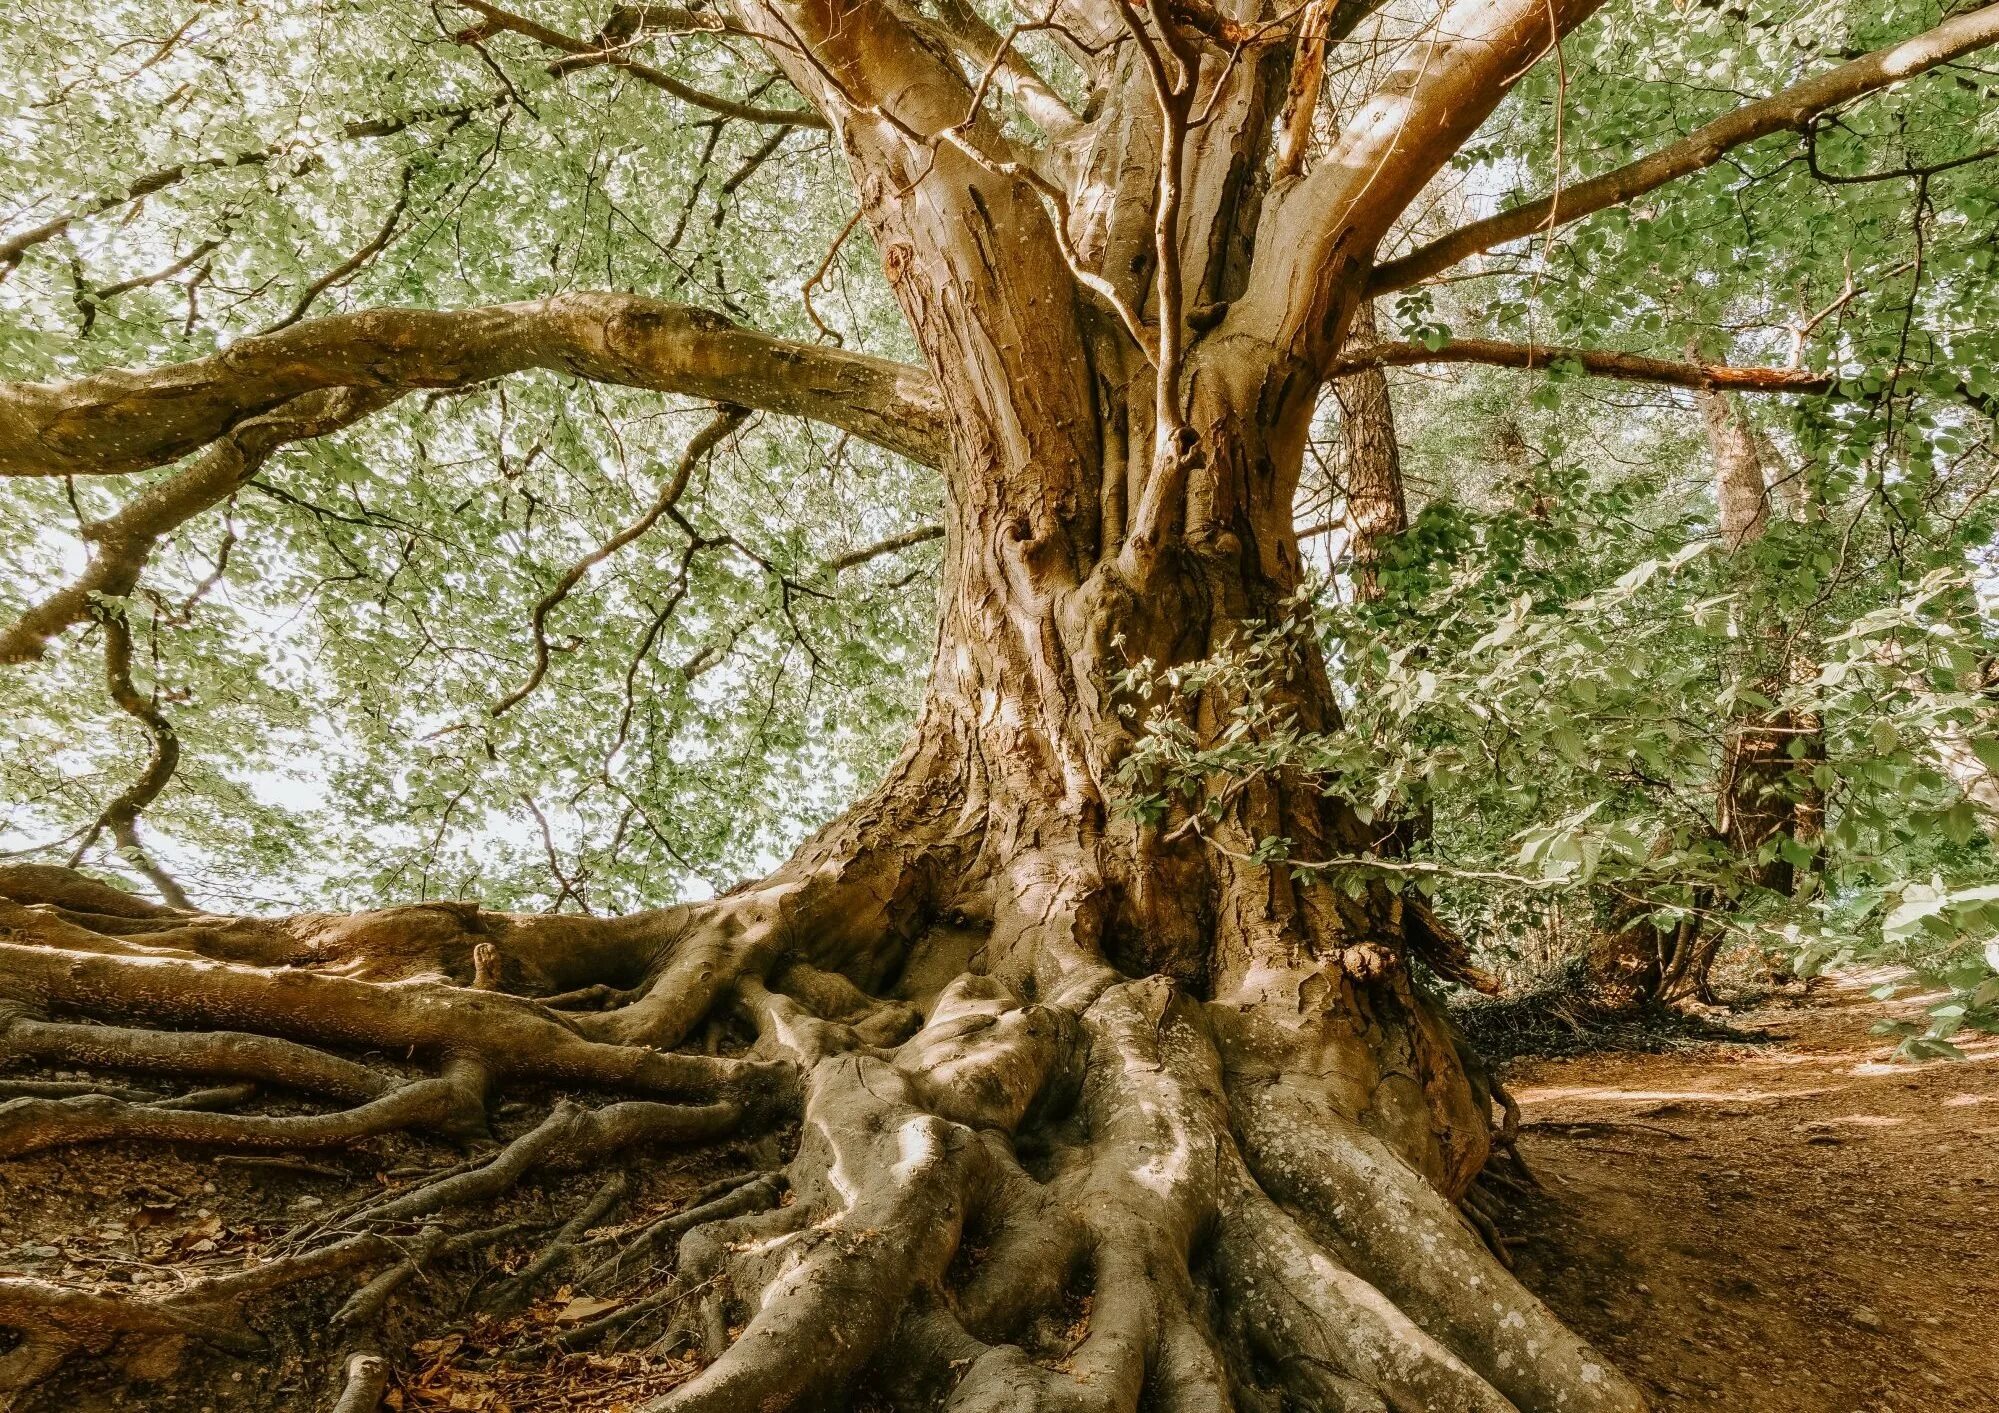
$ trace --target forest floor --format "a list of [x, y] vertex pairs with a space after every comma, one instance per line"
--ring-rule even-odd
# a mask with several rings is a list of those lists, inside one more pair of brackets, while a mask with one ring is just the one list
[[[1897, 1063], [1871, 1024], [1917, 1007], [1867, 997], [1879, 977], [1845, 978], [1717, 1017], [1741, 1038], [1688, 1043], [1673, 1029], [1663, 1051], [1515, 1060], [1506, 1072], [1525, 1113], [1521, 1149], [1544, 1185], [1508, 1212], [1518, 1273], [1564, 1317], [1649, 1388], [1655, 1413], [1999, 1413], [1999, 1039], [1969, 1046], [1967, 1062]], [[157, 1287], [337, 1230], [348, 1197], [420, 1183], [456, 1160], [444, 1147], [399, 1135], [304, 1159], [233, 1158], [128, 1143], [51, 1151], [0, 1164], [0, 1270], [106, 1289]], [[557, 1282], [526, 1310], [499, 1318], [466, 1310], [483, 1258], [426, 1274], [392, 1309], [380, 1345], [395, 1354], [389, 1409], [627, 1410], [691, 1374], [693, 1365], [646, 1354], [648, 1335], [563, 1354], [553, 1338], [605, 1307]], [[249, 1311], [270, 1347], [249, 1359], [190, 1346], [181, 1360], [78, 1360], [18, 1401], [17, 1413], [268, 1413], [320, 1406], [341, 1347], [327, 1319], [352, 1287], [321, 1281]], [[771, 1163], [776, 1153], [725, 1145], [674, 1152], [645, 1163], [611, 1236], [676, 1210], [713, 1178]], [[532, 1220], [533, 1232], [495, 1250], [513, 1266], [528, 1260], [604, 1179], [579, 1172], [525, 1185], [481, 1220]], [[501, 1138], [532, 1125], [540, 1106], [515, 1104], [500, 1116]], [[642, 1274], [626, 1300], [666, 1279]]]
[[1558, 1312], [1646, 1387], [1657, 1413], [1710, 1408], [1738, 1413], [1999, 1413], [1999, 1039], [1965, 1045], [1967, 1060], [1910, 1064], [1890, 1059], [1891, 1043], [1868, 1032], [1878, 1019], [1915, 1015], [1914, 1000], [1874, 1001], [1867, 993], [1884, 975], [1841, 977], [1718, 1019], [1764, 1043], [1703, 1045], [1651, 1054], [1600, 1054], [1512, 1063], [1507, 1080], [1523, 1108], [1522, 1152], [1545, 1187], [1512, 1209], [1517, 1273]]

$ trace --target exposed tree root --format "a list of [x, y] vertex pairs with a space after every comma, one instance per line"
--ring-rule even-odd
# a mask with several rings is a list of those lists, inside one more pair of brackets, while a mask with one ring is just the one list
[[[700, 1370], [648, 1406], [655, 1413], [748, 1413], [833, 1404], [862, 1389], [897, 1407], [967, 1410], [1469, 1410], [1473, 1413], [1632, 1413], [1637, 1396], [1505, 1273], [1502, 1241], [1468, 1181], [1486, 1154], [1487, 1119], [1431, 1068], [1451, 1045], [1403, 983], [1369, 981], [1375, 1040], [1363, 1051], [1340, 1006], [1273, 1008], [1269, 996], [1338, 995], [1359, 984], [1305, 961], [1251, 972], [1256, 984], [1204, 1001], [1163, 977], [1125, 978], [1095, 953], [1094, 884], [1053, 856], [1015, 869], [982, 943], [986, 972], [926, 954], [961, 944], [954, 928], [902, 949], [900, 966], [856, 965], [850, 936], [817, 950], [797, 930], [852, 868], [676, 916], [644, 978], [601, 983], [609, 1010], [567, 1013], [515, 993], [488, 955], [476, 986], [217, 959], [179, 911], [125, 905], [59, 879], [32, 879], [44, 901], [16, 905], [0, 948], [5, 1054], [68, 1067], [237, 1080], [236, 1089], [166, 1099], [54, 1081], [0, 1106], [0, 1156], [84, 1141], [162, 1140], [272, 1153], [336, 1147], [397, 1130], [479, 1139], [495, 1092], [527, 1080], [641, 1093], [603, 1103], [565, 1096], [499, 1146], [296, 1227], [243, 1267], [142, 1296], [28, 1280], [0, 1281], [0, 1322], [20, 1334], [0, 1373], [13, 1390], [43, 1381], [67, 1358], [167, 1340], [241, 1353], [259, 1346], [240, 1302], [341, 1274], [353, 1281], [325, 1324], [345, 1337], [335, 1408], [371, 1408], [389, 1379], [388, 1312], [440, 1273], [547, 1233], [517, 1270], [466, 1290], [482, 1309], [516, 1312], [561, 1284], [614, 1303], [552, 1335], [566, 1349], [604, 1342], [695, 1351]], [[613, 1235], [592, 1235], [636, 1190], [625, 1171], [647, 1148], [748, 1137], [795, 1116], [801, 1124], [790, 1161], [723, 1179]], [[507, 1210], [522, 1185], [570, 1172], [600, 1173], [568, 1209]], [[228, 1112], [265, 1087], [343, 1106], [309, 1112]], [[698, 1035], [747, 1039], [748, 1054], [686, 1054], [655, 1047]], [[376, 918], [346, 928], [413, 956]], [[435, 917], [402, 914], [421, 933]]]
[[531, 1170], [547, 1166], [585, 1167], [640, 1144], [701, 1141], [741, 1132], [746, 1114], [736, 1105], [680, 1106], [631, 1101], [591, 1109], [562, 1100], [544, 1122], [506, 1147], [489, 1163], [457, 1173], [362, 1211], [373, 1221], [409, 1221], [450, 1208], [493, 1199], [503, 1194]]
[[507, 1309], [527, 1299], [541, 1282], [559, 1271], [575, 1256], [585, 1233], [606, 1219], [630, 1194], [631, 1178], [622, 1170], [613, 1173], [588, 1203], [566, 1222], [531, 1262], [497, 1286], [483, 1301], [487, 1309]]
[[388, 1380], [388, 1365], [381, 1355], [371, 1350], [352, 1354], [346, 1364], [342, 1389], [332, 1409], [332, 1413], [371, 1413], [379, 1407]]
[[636, 1263], [641, 1267], [657, 1255], [676, 1252], [681, 1238], [700, 1225], [771, 1207], [779, 1201], [786, 1183], [781, 1172], [752, 1177], [729, 1179], [698, 1192], [685, 1209], [655, 1221], [621, 1244], [619, 1250], [583, 1275], [582, 1284], [592, 1289], [614, 1284]]
[[126, 1070], [208, 1078], [243, 1079], [347, 1101], [363, 1101], [381, 1097], [392, 1087], [393, 1079], [380, 1071], [304, 1045], [266, 1036], [223, 1032], [150, 1031], [127, 1027], [49, 1022], [18, 1015], [0, 1033], [0, 1054], [65, 1066]]
[[366, 1104], [336, 1113], [290, 1116], [217, 1114], [198, 1107], [131, 1102], [107, 1096], [89, 1095], [66, 1099], [20, 1098], [0, 1106], [0, 1159], [60, 1145], [111, 1140], [145, 1139], [271, 1150], [328, 1148], [384, 1133], [419, 1127], [475, 1133], [484, 1128], [482, 1083], [448, 1077], [414, 1082]]
[[453, 1234], [437, 1227], [428, 1228], [408, 1244], [406, 1258], [382, 1271], [365, 1284], [334, 1313], [331, 1324], [338, 1330], [374, 1325], [390, 1298], [429, 1264], [489, 1247], [514, 1237], [529, 1229], [526, 1223], [512, 1222], [482, 1229]]

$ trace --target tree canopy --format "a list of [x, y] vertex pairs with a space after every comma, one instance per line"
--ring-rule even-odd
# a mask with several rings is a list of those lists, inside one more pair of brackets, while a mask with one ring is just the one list
[[[1949, 5], [1652, 5], [1601, 13], [1532, 72], [1388, 239], [1376, 281], [1418, 522], [1396, 551], [1391, 604], [1334, 619], [1355, 714], [1332, 742], [1333, 776], [1378, 808], [1436, 807], [1452, 870], [1594, 874], [1605, 846], [1644, 858], [1653, 819], [1707, 813], [1720, 721], [1760, 694], [1742, 635], [1776, 620], [1820, 676], [1787, 687], [1831, 715], [1828, 908], [1871, 895], [1911, 912], [1985, 883], [1981, 804], [1936, 751], [1985, 769], [1983, 578], [1999, 330], [1995, 300], [1994, 71], [1975, 51], [1900, 83], [1809, 91], [1949, 18]], [[907, 729], [930, 639], [938, 493], [915, 444], [765, 409], [716, 429], [693, 387], [576, 378], [558, 348], [530, 376], [443, 383], [279, 435], [255, 468], [111, 535], [186, 472], [102, 477], [91, 453], [6, 481], [0, 616], [12, 623], [95, 558], [142, 557], [144, 569], [88, 584], [56, 632], [9, 637], [4, 774], [8, 847], [123, 867], [99, 816], [142, 772], [149, 732], [169, 723], [180, 759], [144, 813], [145, 846], [199, 895], [249, 905], [469, 894], [500, 905], [621, 908], [721, 886], [771, 860], [880, 771]], [[731, 325], [897, 361], [913, 355], [824, 124], [720, 11], [295, 2], [246, 6], [37, 6], [7, 37], [3, 363], [18, 380], [181, 362], [352, 309], [466, 309], [601, 289], [696, 306]], [[1783, 510], [1751, 563], [1719, 567], [1711, 477], [1682, 370], [1711, 362], [1762, 370], [1775, 395], [1750, 409]], [[1010, 129], [1059, 147], [1085, 78], [1033, 16], [945, 8], [932, 23], [1015, 33], [991, 98]], [[1328, 79], [1327, 111], [1424, 32], [1421, 7], [1389, 8]], [[128, 625], [135, 711], [106, 689], [103, 619]], [[1685, 882], [1704, 846], [1691, 836], [1640, 871]], [[1339, 510], [1332, 484], [1307, 487], [1301, 527]]]

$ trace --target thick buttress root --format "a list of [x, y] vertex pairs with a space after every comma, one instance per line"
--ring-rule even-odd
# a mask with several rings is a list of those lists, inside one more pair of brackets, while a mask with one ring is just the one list
[[[1631, 1388], [1504, 1273], [1443, 1195], [1362, 1128], [1334, 1117], [1299, 1151], [1270, 1099], [1237, 1095], [1270, 1085], [1268, 1075], [1230, 1076], [1207, 1009], [1159, 978], [1106, 985], [1076, 1012], [1024, 1003], [991, 978], [965, 977], [936, 1000], [927, 1027], [896, 1050], [800, 1051], [808, 1076], [803, 1141], [788, 1171], [794, 1204], [692, 1232], [679, 1243], [678, 1336], [712, 1362], [653, 1407], [661, 1413], [717, 1413], [800, 1406], [831, 1385], [865, 1388], [899, 1405], [971, 1410], [1181, 1408], [1189, 1409], [1624, 1410], [1640, 1406]], [[763, 1005], [766, 1039], [805, 1031], [782, 1005]], [[1335, 1173], [1319, 1188], [1291, 1173], [1305, 1159]]]
[[[469, 1160], [350, 1202], [295, 1227], [238, 1268], [209, 1268], [160, 1294], [0, 1276], [1, 1390], [33, 1390], [69, 1362], [162, 1344], [243, 1356], [264, 1342], [252, 1294], [320, 1299], [339, 1344], [317, 1406], [370, 1409], [398, 1375], [395, 1310], [437, 1270], [521, 1252], [467, 1291], [467, 1308], [515, 1312], [560, 1290], [585, 1313], [554, 1336], [559, 1349], [627, 1350], [664, 1370], [654, 1413], [730, 1413], [838, 1405], [860, 1393], [895, 1407], [971, 1410], [1443, 1410], [1627, 1413], [1642, 1406], [1632, 1388], [1511, 1279], [1455, 1203], [1470, 1149], [1461, 1133], [1408, 1153], [1393, 1138], [1432, 1086], [1419, 1066], [1348, 1064], [1331, 1029], [1270, 1021], [1261, 1003], [1199, 999], [1164, 977], [1129, 979], [1091, 955], [1089, 922], [1062, 911], [1088, 888], [1056, 889], [1025, 929], [1001, 906], [985, 955], [1013, 959], [985, 974], [917, 955], [964, 923], [917, 941], [878, 930], [894, 957], [860, 963], [852, 935], [815, 950], [798, 923], [826, 906], [809, 888], [734, 895], [700, 911], [553, 930], [464, 908], [247, 926], [139, 903], [86, 880], [39, 869], [0, 903], [0, 1055], [87, 1077], [26, 1080], [0, 1108], [0, 1158], [86, 1142], [137, 1140], [256, 1152], [332, 1148], [399, 1131], [479, 1145]], [[626, 1220], [646, 1153], [782, 1130], [797, 1120], [796, 1151], [751, 1147], [763, 1162]], [[488, 1126], [505, 1090], [545, 1083], [567, 1092], [494, 1142]], [[510, 1193], [581, 1171], [567, 1206], [507, 1209]], [[157, 1096], [101, 1071], [207, 1087]], [[706, 1055], [663, 1048], [706, 1036]]]

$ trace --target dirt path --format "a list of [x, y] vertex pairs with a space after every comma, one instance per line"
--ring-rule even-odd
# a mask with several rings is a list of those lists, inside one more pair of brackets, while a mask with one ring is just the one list
[[1868, 1026], [1901, 1006], [1872, 1002], [1865, 992], [1879, 977], [1834, 982], [1808, 1000], [1775, 1004], [1733, 1022], [1771, 1038], [1767, 1045], [1517, 1063], [1509, 1075], [1526, 1120], [1522, 1150], [1547, 1189], [1514, 1205], [1512, 1231], [1526, 1240], [1513, 1254], [1525, 1281], [1647, 1387], [1657, 1410], [1723, 1409], [1743, 1413], [1999, 1413], [1999, 1040], [1970, 1045], [1965, 1063], [1895, 1064]]

